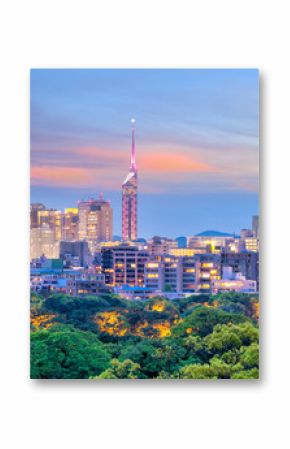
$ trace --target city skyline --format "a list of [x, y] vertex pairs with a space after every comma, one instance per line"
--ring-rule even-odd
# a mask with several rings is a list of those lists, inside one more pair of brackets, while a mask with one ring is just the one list
[[139, 187], [139, 236], [145, 238], [157, 234], [170, 236], [191, 235], [209, 228], [229, 232], [237, 232], [248, 225], [252, 215], [258, 214], [258, 70], [42, 70], [32, 70], [31, 78], [31, 201], [62, 209], [76, 205], [78, 200], [97, 196], [102, 190], [114, 209], [114, 234], [121, 235], [121, 202], [120, 187], [124, 171], [128, 170], [130, 141], [128, 122], [132, 116], [137, 118], [138, 165], [140, 170]]

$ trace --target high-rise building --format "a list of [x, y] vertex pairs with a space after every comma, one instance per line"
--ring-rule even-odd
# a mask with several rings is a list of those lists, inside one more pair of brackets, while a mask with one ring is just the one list
[[78, 235], [79, 231], [78, 227], [79, 221], [78, 212], [78, 208], [66, 208], [62, 216], [62, 241], [74, 241], [78, 240]]
[[137, 239], [137, 170], [135, 154], [135, 120], [133, 119], [131, 120], [132, 126], [132, 132], [131, 155], [131, 163], [129, 172], [122, 186], [122, 237], [124, 241], [131, 241]]
[[38, 217], [38, 211], [47, 209], [46, 208], [45, 205], [41, 203], [32, 203], [30, 207], [30, 227], [31, 229], [36, 228], [39, 226]]
[[99, 199], [91, 199], [87, 201], [82, 201], [78, 203], [79, 215], [79, 240], [84, 240], [88, 241], [91, 252], [95, 243], [99, 242], [112, 240], [113, 216], [113, 212], [109, 202], [103, 199], [102, 193]]
[[40, 209], [37, 211], [38, 221], [38, 227], [42, 227], [44, 225], [48, 225], [51, 230], [53, 233], [53, 237], [55, 241], [60, 241], [61, 239], [62, 227], [62, 213], [60, 210], [52, 209]]
[[43, 255], [50, 259], [59, 257], [59, 242], [55, 238], [54, 231], [50, 227], [48, 223], [43, 223], [42, 226], [31, 229], [30, 238], [30, 259], [37, 259]]
[[259, 216], [253, 216], [252, 219], [252, 228], [253, 236], [258, 239], [259, 239]]

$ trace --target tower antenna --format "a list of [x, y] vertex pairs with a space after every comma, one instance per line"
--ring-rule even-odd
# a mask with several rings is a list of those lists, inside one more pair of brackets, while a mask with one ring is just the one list
[[136, 166], [136, 162], [135, 145], [135, 124], [136, 120], [133, 118], [131, 119], [132, 129], [132, 136], [131, 153], [131, 165], [130, 169], [135, 171], [137, 167]]

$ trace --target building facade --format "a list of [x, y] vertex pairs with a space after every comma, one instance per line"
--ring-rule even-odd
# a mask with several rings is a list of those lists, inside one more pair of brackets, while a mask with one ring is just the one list
[[35, 228], [39, 226], [38, 215], [38, 211], [47, 209], [46, 208], [45, 205], [41, 203], [32, 203], [30, 207], [30, 227], [31, 229]]
[[53, 234], [53, 237], [56, 242], [58, 242], [61, 240], [62, 232], [62, 213], [60, 210], [52, 209], [40, 209], [37, 211], [38, 221], [38, 227], [42, 228], [45, 224], [49, 227]]
[[231, 253], [225, 253], [221, 255], [221, 264], [222, 268], [226, 266], [227, 267], [232, 267], [233, 273], [241, 273], [245, 278], [249, 280], [253, 280], [257, 282], [257, 290], [259, 286], [259, 254], [254, 252], [243, 252], [235, 254]]
[[79, 220], [78, 224], [79, 228], [79, 240], [85, 240], [89, 242], [89, 246], [93, 245], [93, 243], [112, 240], [113, 224], [113, 213], [109, 202], [103, 199], [101, 194], [99, 199], [91, 199], [87, 201], [82, 201], [78, 203], [79, 216]]
[[237, 272], [233, 272], [233, 268], [224, 266], [222, 272], [222, 278], [219, 280], [213, 280], [211, 288], [212, 288], [212, 293], [215, 294], [222, 292], [230, 292], [251, 293], [255, 293], [257, 289], [256, 281], [246, 279], [241, 273]]
[[105, 284], [105, 279], [103, 274], [98, 274], [85, 278], [68, 278], [66, 286], [66, 293], [73, 296], [79, 297], [89, 295], [96, 295], [101, 293], [105, 293], [109, 291]]
[[142, 250], [138, 250], [136, 247], [128, 246], [116, 246], [118, 247], [102, 248], [101, 253], [101, 260], [102, 272], [105, 276], [105, 281], [107, 285], [112, 286], [128, 285], [133, 286], [144, 286], [144, 268], [149, 256], [147, 252]]
[[145, 287], [153, 291], [157, 291], [161, 293], [167, 292], [186, 293], [193, 293], [197, 290], [196, 267], [196, 262], [194, 257], [178, 257], [170, 255], [166, 255], [164, 256], [148, 260], [145, 265]]
[[65, 261], [67, 261], [69, 266], [70, 259], [74, 257], [77, 257], [79, 261], [79, 266], [84, 267], [88, 265], [89, 254], [88, 247], [88, 242], [86, 241], [74, 241], [70, 242], [66, 241], [61, 241], [60, 244], [60, 258], [61, 258]]
[[43, 255], [51, 259], [59, 257], [59, 242], [55, 238], [55, 234], [48, 224], [44, 223], [41, 227], [32, 228], [30, 232], [30, 260], [39, 258]]
[[62, 216], [62, 241], [74, 241], [78, 240], [79, 236], [79, 225], [78, 208], [66, 208]]

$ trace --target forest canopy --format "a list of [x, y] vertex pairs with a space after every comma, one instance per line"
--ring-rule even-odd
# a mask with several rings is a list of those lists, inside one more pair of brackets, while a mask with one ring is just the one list
[[193, 295], [186, 298], [170, 301], [162, 297], [158, 297], [145, 301], [127, 301], [115, 295], [109, 294], [76, 298], [62, 294], [55, 294], [44, 298], [33, 293], [31, 297], [31, 378], [36, 379], [255, 379], [259, 377], [259, 350], [258, 315], [259, 311], [258, 296], [238, 293], [230, 293], [215, 295]]

